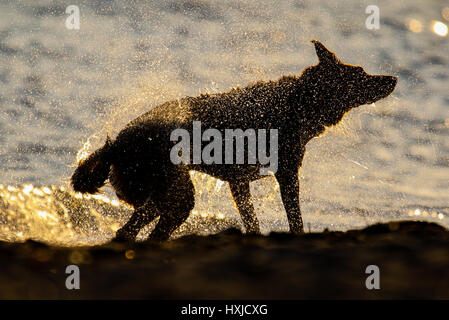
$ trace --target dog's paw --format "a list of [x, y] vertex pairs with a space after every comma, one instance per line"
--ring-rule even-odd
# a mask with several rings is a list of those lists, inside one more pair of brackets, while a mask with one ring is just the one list
[[170, 236], [169, 234], [154, 232], [153, 232], [148, 236], [147, 240], [153, 242], [157, 243], [161, 243], [166, 241], [168, 240]]
[[134, 243], [134, 240], [127, 238], [121, 237], [117, 237], [117, 236], [111, 239], [112, 242], [121, 243], [131, 244]]
[[134, 237], [130, 234], [127, 232], [122, 230], [118, 230], [115, 237], [112, 240], [112, 241], [122, 243], [134, 243], [135, 241], [135, 237]]
[[258, 236], [262, 235], [260, 231], [261, 230], [247, 230], [246, 233], [247, 236]]

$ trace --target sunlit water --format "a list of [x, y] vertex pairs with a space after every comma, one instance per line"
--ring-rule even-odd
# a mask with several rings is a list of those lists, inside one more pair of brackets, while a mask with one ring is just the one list
[[[85, 196], [74, 193], [67, 183], [77, 159], [103, 144], [107, 133], [114, 137], [127, 122], [161, 102], [201, 92], [219, 92], [260, 79], [275, 79], [284, 74], [300, 73], [303, 68], [317, 62], [310, 39], [319, 39], [345, 62], [363, 65], [368, 72], [392, 74], [399, 76], [399, 85], [392, 96], [374, 106], [364, 106], [350, 113], [341, 124], [309, 143], [301, 172], [301, 204], [306, 231], [345, 230], [392, 219], [414, 219], [434, 221], [449, 227], [449, 39], [445, 26], [449, 25], [448, 10], [441, 1], [377, 1], [381, 11], [380, 30], [365, 29], [365, 8], [371, 1], [283, 1], [275, 4], [258, 1], [201, 1], [185, 0], [173, 2], [160, 1], [147, 4], [123, 1], [84, 2], [80, 5], [81, 19], [80, 30], [66, 30], [65, 25], [65, 7], [72, 3], [44, 1], [0, 2], [0, 233], [0, 239], [10, 241], [37, 240], [65, 245], [106, 243], [131, 214], [131, 208], [118, 201], [108, 186], [101, 195]], [[192, 172], [196, 193], [196, 206], [188, 220], [173, 236], [214, 233], [230, 227], [242, 227], [227, 184], [199, 173]], [[289, 230], [276, 183], [271, 176], [252, 184], [252, 193], [263, 233]], [[149, 225], [138, 237], [144, 239], [154, 225]]]

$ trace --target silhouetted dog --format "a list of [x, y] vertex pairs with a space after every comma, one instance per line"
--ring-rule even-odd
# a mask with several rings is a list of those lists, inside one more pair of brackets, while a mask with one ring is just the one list
[[164, 240], [186, 220], [194, 206], [194, 189], [188, 170], [201, 171], [228, 182], [247, 232], [259, 233], [259, 224], [252, 204], [249, 182], [264, 177], [260, 173], [261, 163], [251, 164], [174, 164], [170, 159], [170, 153], [175, 143], [169, 139], [173, 130], [182, 128], [191, 133], [193, 121], [201, 121], [202, 128], [214, 128], [223, 132], [227, 129], [278, 129], [278, 170], [274, 173], [280, 187], [281, 196], [287, 215], [291, 233], [303, 233], [303, 224], [300, 212], [298, 170], [301, 165], [307, 142], [325, 131], [325, 127], [336, 125], [349, 110], [360, 105], [372, 103], [389, 95], [396, 87], [397, 77], [367, 74], [362, 67], [344, 64], [320, 42], [313, 40], [319, 61], [317, 65], [306, 68], [300, 76], [283, 76], [278, 81], [259, 82], [224, 93], [185, 98], [160, 105], [129, 123], [112, 142], [108, 137], [105, 145], [79, 164], [71, 179], [74, 190], [84, 193], [96, 193], [108, 177], [119, 198], [134, 206], [135, 210], [131, 218], [117, 233], [117, 238], [135, 239], [140, 229], [160, 215], [159, 221], [149, 238]]

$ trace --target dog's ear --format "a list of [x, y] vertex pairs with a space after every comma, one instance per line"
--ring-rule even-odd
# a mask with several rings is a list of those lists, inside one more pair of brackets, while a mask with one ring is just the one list
[[314, 43], [317, 56], [318, 56], [320, 64], [321, 63], [331, 63], [335, 64], [339, 62], [339, 61], [335, 54], [327, 49], [322, 43], [316, 40], [313, 40], [310, 42]]

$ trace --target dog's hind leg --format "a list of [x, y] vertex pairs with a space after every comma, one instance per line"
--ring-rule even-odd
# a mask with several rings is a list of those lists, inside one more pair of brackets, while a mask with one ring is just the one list
[[149, 237], [149, 239], [159, 241], [166, 241], [174, 231], [187, 219], [194, 207], [195, 202], [194, 195], [195, 194], [194, 187], [189, 174], [188, 170], [181, 170], [176, 177], [168, 182], [169, 186], [164, 195], [154, 200], [156, 202], [161, 213], [160, 218], [155, 228]]
[[249, 182], [230, 182], [230, 187], [232, 195], [237, 206], [245, 227], [247, 233], [254, 234], [260, 234], [260, 229], [259, 222], [255, 213], [250, 192]]
[[159, 215], [159, 211], [154, 203], [150, 198], [144, 204], [136, 209], [133, 213], [130, 219], [122, 228], [117, 231], [115, 239], [119, 240], [123, 240], [134, 241], [139, 232], [144, 226], [148, 224], [152, 221]]
[[298, 170], [295, 166], [292, 170], [288, 169], [279, 170], [275, 175], [280, 187], [281, 196], [283, 203], [284, 207], [286, 211], [290, 229], [291, 233], [303, 233], [303, 223], [300, 210], [299, 195], [299, 187]]

